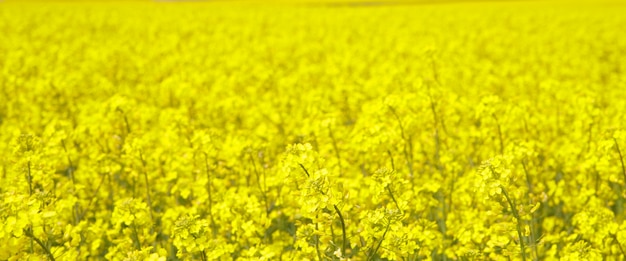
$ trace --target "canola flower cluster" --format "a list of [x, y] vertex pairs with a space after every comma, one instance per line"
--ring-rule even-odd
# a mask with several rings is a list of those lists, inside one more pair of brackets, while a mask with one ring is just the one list
[[147, 2], [75, 2], [56, 3], [0, 3], [0, 260], [471, 260], [621, 260], [626, 254], [626, 166], [626, 36], [626, 5], [620, 2], [567, 4], [556, 2], [446, 3], [397, 2], [393, 4], [324, 2], [290, 3], [231, 2], [187, 3]]

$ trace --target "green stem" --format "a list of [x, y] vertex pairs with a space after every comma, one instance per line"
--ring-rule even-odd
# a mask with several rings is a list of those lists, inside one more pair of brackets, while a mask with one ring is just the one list
[[389, 156], [392, 169], [393, 170], [395, 171], [395, 165], [392, 154], [390, 150], [387, 150], [387, 152]]
[[403, 124], [399, 116], [395, 110], [392, 106], [389, 106], [389, 108], [392, 113], [398, 122], [401, 133], [401, 138], [402, 138], [404, 142], [403, 151], [406, 161], [407, 167], [408, 167], [410, 176], [413, 177], [413, 173], [412, 160], [410, 155], [410, 151], [412, 153], [413, 149], [412, 144], [410, 138], [406, 136]]
[[63, 138], [61, 141], [63, 149], [66, 154], [66, 157], [69, 165], [68, 169], [68, 173], [73, 184], [75, 183], [74, 173], [74, 166], [73, 161], [72, 161], [66, 146], [65, 141]]
[[520, 243], [521, 255], [523, 261], [527, 260], [526, 259], [525, 250], [524, 238], [523, 240], [521, 222], [522, 222], [521, 217], [520, 217], [515, 205], [510, 198], [508, 194], [503, 186], [500, 186], [502, 192], [510, 206], [514, 217], [516, 218], [517, 222], [517, 232], [519, 239]]
[[499, 121], [495, 114], [493, 115], [492, 115], [496, 122], [497, 130], [499, 138], [500, 148], [500, 154], [504, 155], [504, 142], [502, 133], [500, 123], [499, 125]]
[[378, 251], [381, 246], [388, 231], [391, 223], [391, 221], [389, 221], [381, 238], [373, 252], [371, 252], [369, 257], [368, 257], [367, 261], [371, 260]]
[[[337, 205], [333, 205], [334, 208], [339, 217], [342, 228], [343, 241], [341, 251], [342, 249], [342, 254], [345, 255], [346, 245], [347, 241], [346, 228], [345, 221], [343, 216]], [[308, 177], [310, 177], [310, 175], [308, 171], [303, 165], [299, 163], [299, 165]], [[325, 195], [325, 193], [321, 191], [319, 192], [323, 195]]]
[[146, 193], [148, 206], [150, 217], [152, 222], [155, 222], [153, 213], [152, 208], [153, 207], [151, 199], [150, 191], [151, 191], [149, 182], [148, 175], [146, 168], [147, 164], [143, 157], [143, 155], [141, 151], [140, 152], [140, 159], [142, 163], [143, 169], [144, 178], [146, 185]]
[[29, 229], [25, 229], [24, 232], [25, 235], [33, 240], [40, 246], [51, 261], [55, 261], [55, 259], [53, 255], [49, 249], [39, 238], [35, 237], [30, 228]]
[[616, 234], [613, 234], [611, 235], [616, 242], [623, 256], [626, 257], [626, 250], [625, 252], [621, 244], [618, 239]]
[[27, 180], [29, 188], [29, 194], [31, 197], [33, 193], [32, 182], [31, 167], [31, 163], [29, 160], [27, 163]]
[[439, 161], [440, 157], [440, 151], [441, 141], [439, 135], [439, 119], [432, 96], [430, 96], [430, 103], [431, 111], [433, 115], [435, 134], [434, 133], [435, 143], [435, 159], [437, 166], [438, 170], [439, 169], [443, 168], [439, 165], [441, 165]]
[[207, 178], [207, 183], [206, 187], [208, 195], [209, 213], [210, 220], [211, 222], [211, 227], [213, 234], [214, 238], [217, 234], [217, 229], [215, 221], [212, 212], [213, 207], [212, 194], [211, 185], [212, 187], [210, 171], [208, 160], [208, 156], [207, 153], [203, 152], [204, 157], [205, 161], [206, 174]]
[[258, 187], [262, 196], [263, 202], [264, 200], [264, 204], [266, 215], [267, 216], [269, 216], [270, 212], [270, 210], [267, 196], [266, 189], [264, 189], [262, 184], [261, 182], [261, 178], [254, 159], [254, 157], [251, 152], [250, 155], [250, 160], [253, 167], [254, 172]]
[[346, 230], [345, 222], [342, 214], [338, 208], [337, 205], [333, 205], [334, 208], [338, 215], [340, 219], [342, 230], [343, 239], [342, 246], [342, 255], [346, 256], [346, 245], [347, 241]]
[[620, 158], [621, 168], [622, 166], [622, 172], [624, 179], [625, 183], [626, 181], [626, 167], [624, 163], [623, 156], [618, 143], [616, 139], [614, 137], [613, 140], [615, 144], [616, 148]]
[[[67, 147], [65, 143], [65, 139], [62, 139], [61, 142], [63, 148], [66, 155], [66, 156], [69, 166], [67, 169], [67, 172], [74, 187], [74, 193], [76, 193], [75, 188], [74, 165], [68, 152]], [[80, 207], [78, 203], [75, 203], [73, 207], [74, 225], [78, 224], [79, 220], [80, 221], [79, 217], [81, 212]]]
[[[32, 183], [31, 168], [31, 164], [30, 159], [27, 163], [27, 180], [29, 191], [29, 196], [32, 196], [33, 192]], [[34, 237], [31, 237], [30, 244], [30, 248], [31, 252], [34, 252], [34, 246], [33, 241]], [[31, 229], [32, 229], [32, 225], [28, 228]]]
[[338, 161], [338, 165], [340, 177], [342, 175], [343, 171], [341, 163], [341, 159], [340, 154], [336, 140], [333, 134], [332, 130], [330, 126], [328, 126], [329, 133], [330, 139], [331, 137], [333, 147], [335, 151], [336, 157]]
[[102, 176], [98, 185], [95, 191], [91, 197], [88, 204], [87, 203], [86, 209], [82, 210], [78, 216], [78, 221], [80, 222], [85, 216], [87, 212], [91, 207], [91, 206], [97, 197], [100, 189], [101, 188], [103, 184], [105, 179], [109, 174], [108, 173], [104, 175], [101, 174]]
[[400, 212], [402, 212], [401, 208], [400, 208], [398, 203], [391, 189], [388, 184], [388, 186], [386, 187], [390, 195], [390, 196], [395, 204], [397, 208]]
[[125, 125], [126, 131], [127, 131], [126, 135], [128, 135], [131, 131], [130, 125], [127, 117], [125, 111], [118, 107], [116, 109], [117, 113], [118, 111], [121, 115], [122, 114]]
[[[141, 243], [139, 237], [138, 231], [137, 230], [136, 225], [133, 221], [132, 226], [133, 238], [132, 238], [136, 249], [139, 250], [141, 250]], [[136, 220], [136, 217], [133, 213], [133, 215], [135, 218]]]
[[[315, 235], [315, 242], [316, 252], [318, 256], [319, 261], [321, 261], [323, 260], [321, 254], [319, 247], [319, 235]], [[316, 232], [318, 229], [318, 225], [316, 222], [315, 226]], [[317, 216], [316, 217], [317, 219]]]
[[307, 177], [310, 177], [310, 175], [308, 171], [303, 165], [299, 163], [299, 165], [301, 168], [305, 173]]
[[[536, 244], [535, 243], [535, 218], [533, 213], [531, 213], [530, 230], [530, 242], [532, 242], [531, 248], [533, 253], [533, 260], [537, 260], [538, 256], [539, 256]], [[533, 188], [532, 182], [529, 174], [528, 169], [526, 162], [526, 160], [522, 160], [522, 164], [526, 179], [528, 190], [527, 198], [530, 204], [532, 202], [528, 196], [529, 195], [534, 193]]]

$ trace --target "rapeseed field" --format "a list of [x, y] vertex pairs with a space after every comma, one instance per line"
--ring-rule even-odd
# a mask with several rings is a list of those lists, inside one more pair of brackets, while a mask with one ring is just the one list
[[626, 245], [626, 33], [626, 4], [622, 2], [468, 1], [208, 1], [204, 2], [142, 1], [74, 1], [3, 1], [0, 8], [0, 260], [582, 260], [624, 260]]

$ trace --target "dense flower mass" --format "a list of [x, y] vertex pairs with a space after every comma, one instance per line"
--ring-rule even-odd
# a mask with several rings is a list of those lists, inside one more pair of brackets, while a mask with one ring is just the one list
[[368, 2], [345, 1], [291, 2], [228, 1], [224, 2], [9, 2], [0, 5], [0, 260], [519, 260], [621, 260], [626, 253], [626, 68], [625, 3], [496, 2], [484, 3], [422, 1]]

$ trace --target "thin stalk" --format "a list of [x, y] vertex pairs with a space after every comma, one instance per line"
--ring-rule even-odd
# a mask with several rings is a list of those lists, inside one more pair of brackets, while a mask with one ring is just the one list
[[342, 230], [343, 239], [342, 246], [342, 253], [345, 257], [346, 251], [346, 245], [347, 241], [346, 234], [346, 228], [344, 219], [342, 214], [338, 208], [337, 205], [333, 205], [334, 208], [338, 215], [340, 219]]
[[412, 144], [410, 138], [406, 136], [403, 124], [399, 116], [395, 110], [392, 106], [389, 106], [389, 108], [392, 113], [398, 122], [401, 133], [401, 138], [402, 138], [404, 142], [403, 151], [405, 158], [407, 162], [406, 163], [409, 170], [410, 176], [413, 177], [413, 173], [412, 160], [409, 153], [413, 151]]
[[[536, 244], [535, 243], [535, 222], [534, 213], [531, 213], [530, 230], [530, 242], [533, 242], [531, 246], [531, 247], [533, 254], [533, 260], [537, 260], [538, 256], [539, 256]], [[522, 160], [522, 164], [526, 179], [528, 189], [527, 197], [529, 202], [530, 203], [532, 202], [528, 196], [529, 195], [533, 193], [534, 193], [532, 184], [528, 170], [527, 165], [525, 160]]]
[[368, 257], [367, 261], [371, 260], [378, 251], [381, 246], [388, 231], [391, 223], [391, 221], [389, 221], [381, 238], [373, 252], [372, 251]]
[[329, 124], [328, 128], [329, 132], [330, 139], [331, 137], [333, 147], [335, 151], [336, 157], [338, 161], [338, 164], [340, 176], [342, 175], [343, 171], [341, 163], [341, 159], [340, 154], [336, 140], [334, 136], [331, 128]]
[[[347, 242], [347, 238], [345, 221], [343, 215], [335, 203], [333, 207], [339, 217], [342, 229], [342, 237], [343, 239], [341, 251], [345, 255], [346, 246]], [[307, 177], [311, 177], [308, 171], [303, 165], [299, 163], [299, 165], [307, 176]], [[326, 194], [322, 191], [318, 191], [323, 195], [325, 195]], [[317, 223], [316, 226], [317, 228]]]
[[626, 183], [626, 167], [624, 163], [623, 156], [621, 150], [617, 141], [614, 137], [613, 140], [615, 144], [618, 154], [619, 154], [622, 171], [623, 176]]
[[435, 81], [438, 85], [441, 85], [439, 78], [439, 75], [435, 61], [431, 55], [431, 67], [433, 72], [433, 76]]
[[[27, 163], [27, 180], [29, 191], [29, 196], [32, 196], [33, 192], [32, 183], [31, 168], [31, 164], [30, 159]], [[31, 252], [34, 252], [34, 237], [29, 237], [31, 238], [30, 243], [30, 248]], [[27, 229], [32, 230], [32, 225]]]
[[533, 193], [533, 187], [528, 170], [527, 165], [525, 160], [522, 160], [522, 164], [525, 175], [526, 180], [529, 193]]
[[[435, 167], [443, 177], [447, 177], [444, 172], [444, 167], [441, 163], [440, 156], [441, 147], [442, 143], [439, 130], [440, 126], [444, 129], [444, 132], [446, 132], [445, 127], [442, 120], [440, 124], [440, 118], [437, 112], [437, 105], [432, 95], [430, 85], [428, 85], [430, 109], [433, 117], [434, 127], [434, 138], [435, 146], [434, 159], [434, 163]], [[439, 200], [441, 203], [441, 213], [442, 217], [441, 219], [437, 218], [440, 225], [441, 231], [445, 239], [449, 238], [448, 237], [447, 232], [447, 225], [446, 225], [448, 213], [448, 209], [446, 205], [446, 194], [443, 190], [439, 193]], [[454, 186], [454, 178], [450, 183], [450, 196], [448, 199], [449, 203], [448, 207], [452, 206], [451, 205], [453, 188]], [[431, 60], [433, 69], [433, 73], [435, 77], [437, 84], [439, 84], [436, 68], [434, 61]], [[442, 251], [445, 252], [447, 247], [445, 244]], [[443, 260], [447, 260], [447, 257], [444, 253]], [[444, 183], [446, 180], [444, 178]]]
[[[389, 194], [399, 211], [403, 211], [400, 208], [398, 203], [389, 185], [388, 184], [386, 188], [389, 193]], [[389, 155], [392, 168], [393, 171], [395, 171], [395, 166], [393, 158], [390, 150], [387, 150], [388, 155]]]
[[123, 116], [127, 132], [128, 133], [132, 132], [131, 131], [131, 128], [126, 114], [123, 115]]
[[334, 231], [334, 227], [331, 225], [330, 227], [331, 235], [333, 242], [337, 242], [336, 236]]
[[389, 194], [396, 206], [399, 211], [402, 212], [401, 208], [400, 208], [398, 203], [390, 187], [389, 186], [388, 184], [387, 187], [386, 186], [388, 193], [389, 191]]
[[146, 184], [146, 193], [148, 206], [150, 217], [152, 222], [155, 222], [153, 213], [152, 208], [153, 207], [151, 199], [150, 191], [151, 191], [149, 182], [148, 175], [146, 168], [147, 164], [143, 156], [142, 152], [140, 150], [140, 157], [142, 164], [143, 168], [144, 180]]
[[303, 165], [299, 163], [299, 165], [306, 175], [308, 177], [310, 177], [310, 175], [308, 171]]
[[591, 150], [592, 134], [594, 124], [592, 123], [590, 124], [589, 125], [588, 131], [587, 146], [587, 150], [585, 151], [589, 152]]
[[32, 183], [31, 166], [31, 164], [30, 159], [27, 163], [27, 180], [29, 188], [29, 195], [32, 196], [33, 192]]
[[[447, 129], [444, 121], [442, 120], [440, 121], [438, 116], [436, 113], [435, 109], [436, 105], [433, 101], [433, 98], [431, 90], [431, 85], [427, 83], [427, 87], [431, 104], [431, 109], [435, 118], [435, 122], [440, 124], [444, 133], [447, 134]], [[439, 74], [434, 60], [431, 56], [431, 65], [433, 73], [433, 77], [437, 85], [441, 86], [441, 83], [439, 78]]]
[[[74, 186], [74, 194], [75, 192], [75, 184], [74, 169], [74, 165], [68, 152], [67, 147], [65, 143], [65, 139], [62, 139], [61, 142], [63, 148], [66, 155], [66, 156], [69, 166], [67, 171], [73, 186]], [[79, 217], [81, 210], [80, 211], [78, 202], [74, 204], [73, 208], [74, 224], [76, 225], [80, 221]]]
[[205, 250], [202, 250], [201, 253], [201, 260], [203, 261], [207, 261], [208, 259], [207, 260], [207, 255]]
[[611, 235], [616, 242], [623, 256], [626, 257], [626, 252], [623, 248], [621, 244], [618, 239], [616, 234], [613, 234]]
[[97, 197], [99, 191], [103, 184], [105, 179], [109, 174], [108, 172], [106, 175], [102, 175], [102, 177], [92, 197], [91, 197], [89, 202], [85, 210], [81, 211], [80, 215], [78, 217], [78, 221], [80, 221], [83, 219], [87, 212], [91, 207], [91, 206]]
[[131, 128], [126, 114], [121, 108], [117, 107], [116, 110], [117, 111], [122, 114], [125, 125], [126, 131], [127, 131], [126, 135], [127, 135], [131, 132]]
[[269, 216], [269, 207], [266, 191], [263, 187], [261, 183], [261, 180], [259, 172], [258, 172], [254, 158], [254, 157], [251, 153], [250, 158], [251, 164], [252, 164], [256, 179], [258, 187], [261, 193], [263, 201], [264, 201], [264, 206], [266, 211], [266, 216]]
[[436, 110], [435, 104], [432, 97], [430, 97], [430, 105], [433, 116], [435, 131], [434, 138], [435, 136], [435, 159], [437, 163], [437, 168], [442, 168], [439, 166], [440, 164], [439, 160], [440, 156], [440, 145], [441, 143], [439, 135], [439, 118], [437, 113]]
[[[321, 254], [319, 247], [319, 235], [315, 235], [315, 245], [316, 251], [319, 261], [321, 261], [323, 260]], [[315, 226], [316, 232], [318, 229], [318, 225], [316, 222]]]
[[[151, 189], [150, 190], [150, 185], [148, 177], [147, 168], [147, 164], [144, 158], [143, 157], [142, 151], [140, 151], [140, 158], [142, 163], [143, 169], [144, 179], [146, 186], [146, 192], [148, 207], [149, 212], [151, 221], [152, 223], [150, 227], [150, 233], [155, 233], [156, 220], [155, 220], [153, 212], [153, 206], [150, 193]], [[156, 248], [157, 243], [155, 240], [153, 243], [153, 247]], [[160, 230], [158, 233], [163, 232], [159, 229]], [[133, 229], [137, 229], [134, 226]]]
[[452, 173], [452, 180], [450, 183], [450, 193], [447, 199], [448, 199], [447, 211], [450, 212], [452, 211], [453, 201], [453, 192], [455, 188], [456, 174], [454, 173]]
[[492, 115], [496, 122], [497, 130], [499, 139], [500, 147], [500, 154], [503, 155], [504, 153], [504, 144], [503, 137], [500, 124], [499, 125], [499, 121], [495, 114]]
[[511, 208], [511, 210], [513, 214], [517, 221], [517, 233], [519, 238], [520, 244], [521, 256], [523, 261], [525, 261], [526, 260], [524, 240], [521, 231], [522, 231], [521, 222], [522, 222], [521, 217], [520, 217], [515, 205], [510, 198], [508, 194], [503, 186], [500, 187], [507, 201]]
[[51, 261], [55, 261], [54, 255], [52, 254], [50, 250], [39, 238], [35, 237], [30, 228], [29, 229], [25, 229], [24, 232], [25, 235], [33, 240], [42, 248], [46, 255]]
[[392, 170], [396, 171], [395, 170], [395, 166], [392, 154], [390, 150], [387, 150], [388, 156], [389, 154], [390, 161], [392, 168]]
[[[137, 250], [141, 250], [141, 245], [137, 229], [135, 224], [133, 221], [132, 227], [133, 237], [132, 237], [135, 247]], [[133, 215], [134, 217], [134, 214]]]
[[63, 138], [61, 141], [63, 149], [66, 154], [66, 157], [69, 165], [68, 172], [68, 173], [73, 184], [75, 184], [75, 180], [73, 171], [74, 169], [74, 165], [72, 161], [66, 146], [65, 141]]
[[205, 161], [205, 167], [207, 179], [207, 183], [206, 187], [208, 195], [209, 213], [209, 215], [211, 223], [211, 227], [213, 234], [214, 238], [217, 234], [217, 229], [216, 225], [212, 211], [213, 207], [212, 192], [211, 188], [212, 184], [211, 180], [210, 169], [208, 161], [208, 156], [206, 152], [203, 152], [204, 157]]

